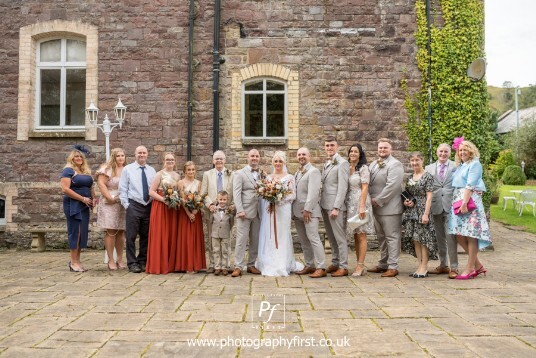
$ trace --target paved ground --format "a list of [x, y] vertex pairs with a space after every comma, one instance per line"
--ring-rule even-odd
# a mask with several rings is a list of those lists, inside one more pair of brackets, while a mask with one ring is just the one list
[[[90, 251], [83, 254], [90, 271], [82, 274], [67, 272], [67, 252], [36, 253], [9, 251], [0, 252], [0, 356], [148, 356], [228, 356], [398, 356], [469, 357], [536, 356], [536, 287], [533, 267], [536, 236], [514, 231], [493, 223], [495, 252], [482, 253], [481, 257], [489, 271], [487, 276], [468, 281], [449, 280], [444, 276], [414, 279], [407, 276], [416, 262], [408, 255], [402, 256], [401, 275], [394, 279], [382, 278], [375, 274], [360, 278], [330, 278], [314, 280], [297, 276], [274, 278], [246, 275], [238, 279], [201, 274], [173, 274], [162, 276], [107, 271], [102, 263], [103, 252]], [[212, 343], [225, 347], [194, 347], [188, 339], [213, 339]], [[370, 252], [366, 259], [371, 267], [378, 257], [378, 252]], [[331, 347], [324, 346], [331, 340]]]

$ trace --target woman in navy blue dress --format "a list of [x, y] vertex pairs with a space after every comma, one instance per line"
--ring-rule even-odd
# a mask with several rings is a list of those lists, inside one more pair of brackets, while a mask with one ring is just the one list
[[63, 201], [63, 207], [67, 222], [68, 239], [71, 259], [68, 264], [70, 271], [77, 272], [83, 272], [87, 271], [81, 263], [80, 258], [81, 249], [87, 247], [88, 234], [90, 210], [95, 204], [95, 194], [93, 186], [93, 178], [85, 157], [89, 152], [84, 146], [76, 145], [67, 158], [67, 162], [61, 174], [61, 185], [64, 196]]

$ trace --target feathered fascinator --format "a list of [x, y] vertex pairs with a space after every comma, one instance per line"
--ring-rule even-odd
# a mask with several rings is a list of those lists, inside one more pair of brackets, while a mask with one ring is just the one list
[[462, 142], [465, 140], [463, 136], [461, 137], [456, 137], [453, 141], [452, 148], [453, 150], [457, 150]]
[[90, 153], [89, 149], [87, 149], [84, 145], [78, 144], [76, 144], [72, 146], [72, 149], [75, 150], [80, 151], [78, 152], [84, 153], [85, 156], [88, 156]]

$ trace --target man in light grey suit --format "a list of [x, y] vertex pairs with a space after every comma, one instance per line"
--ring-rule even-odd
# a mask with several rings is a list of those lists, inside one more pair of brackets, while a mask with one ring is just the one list
[[303, 147], [297, 151], [297, 158], [300, 165], [300, 168], [295, 175], [296, 191], [296, 198], [292, 205], [292, 211], [298, 236], [303, 250], [305, 262], [305, 268], [295, 273], [299, 275], [309, 274], [310, 278], [318, 278], [326, 276], [325, 263], [325, 251], [318, 232], [319, 222], [321, 215], [321, 209], [319, 204], [321, 184], [321, 172], [310, 163], [311, 154], [307, 148]]
[[382, 273], [381, 277], [394, 277], [398, 275], [399, 262], [401, 243], [401, 218], [403, 211], [403, 206], [401, 196], [404, 171], [401, 162], [396, 159], [391, 155], [392, 147], [390, 140], [386, 138], [380, 138], [378, 141], [378, 151], [379, 159], [372, 162], [370, 166], [371, 177], [369, 186], [369, 190], [373, 207], [375, 222], [375, 227], [380, 248], [381, 256], [378, 265], [374, 268], [367, 271], [377, 273]]
[[[235, 206], [237, 214], [236, 226], [237, 228], [235, 250], [235, 268], [231, 277], [236, 277], [241, 276], [243, 270], [247, 268], [247, 272], [260, 275], [260, 271], [254, 266], [257, 256], [260, 225], [259, 204], [259, 198], [256, 194], [256, 182], [261, 176], [259, 169], [260, 153], [255, 149], [251, 149], [248, 154], [248, 165], [234, 174], [233, 181], [233, 194]], [[246, 266], [245, 254], [246, 247], [249, 240], [249, 254]]]
[[332, 251], [332, 264], [327, 268], [326, 272], [331, 273], [332, 277], [348, 276], [348, 245], [345, 230], [345, 215], [346, 207], [345, 202], [348, 185], [349, 169], [349, 163], [337, 153], [338, 149], [338, 144], [335, 136], [330, 136], [325, 139], [324, 148], [328, 159], [324, 165], [321, 178], [322, 184], [321, 204], [323, 220]]
[[[225, 168], [226, 157], [224, 151], [218, 150], [213, 155], [213, 159], [212, 161], [215, 167], [212, 169], [205, 172], [204, 171], [201, 188], [201, 195], [206, 194], [205, 202], [205, 206], [203, 210], [203, 220], [207, 228], [205, 240], [205, 248], [209, 258], [209, 265], [206, 273], [214, 273], [215, 269], [211, 231], [212, 229], [213, 213], [217, 211], [217, 193], [223, 190], [228, 193], [228, 205], [232, 205], [233, 193], [232, 183], [233, 177], [233, 173]], [[225, 265], [229, 266], [230, 262], [225, 263]]]
[[[438, 161], [425, 167], [426, 171], [433, 175], [434, 179], [433, 186], [433, 195], [431, 208], [431, 212], [434, 218], [434, 224], [439, 253], [440, 265], [433, 270], [428, 272], [432, 274], [449, 274], [449, 278], [455, 278], [458, 274], [457, 242], [455, 236], [447, 233], [448, 225], [448, 215], [451, 210], [453, 193], [452, 180], [453, 174], [456, 169], [455, 162], [449, 159], [451, 154], [451, 149], [448, 144], [444, 143], [439, 145], [436, 152]], [[450, 262], [450, 271], [449, 268], [449, 260]]]

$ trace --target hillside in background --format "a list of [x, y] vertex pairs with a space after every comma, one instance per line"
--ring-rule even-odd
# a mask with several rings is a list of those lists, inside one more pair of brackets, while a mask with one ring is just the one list
[[[515, 109], [514, 88], [510, 88], [487, 86], [490, 100], [489, 104], [491, 109], [497, 111], [500, 115], [510, 109]], [[528, 87], [521, 87], [521, 93], [518, 97], [519, 109], [527, 108], [536, 106], [536, 85], [531, 85]]]

